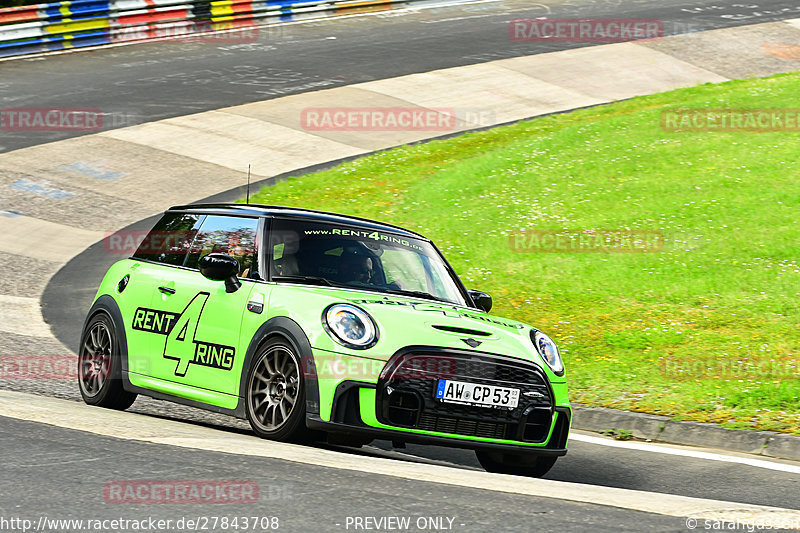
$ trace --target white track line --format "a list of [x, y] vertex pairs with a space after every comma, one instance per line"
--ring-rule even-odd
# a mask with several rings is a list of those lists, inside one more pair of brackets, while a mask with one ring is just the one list
[[659, 444], [653, 444], [637, 442], [618, 441], [605, 438], [581, 434], [571, 433], [569, 440], [610, 447], [679, 456], [705, 460], [733, 463], [796, 474], [800, 474], [800, 466], [792, 465], [752, 458], [720, 454], [689, 449], [671, 447]]
[[299, 463], [419, 481], [424, 481], [477, 489], [586, 503], [676, 517], [692, 517], [697, 520], [713, 520], [739, 524], [740, 529], [746, 524], [771, 523], [791, 524], [786, 528], [800, 529], [800, 511], [787, 509], [585, 484], [511, 476], [433, 465], [346, 454], [335, 451], [263, 440], [247, 435], [222, 431], [195, 425], [136, 414], [89, 407], [75, 402], [14, 392], [0, 389], [0, 416], [32, 421], [107, 436], [188, 448], [291, 461]]

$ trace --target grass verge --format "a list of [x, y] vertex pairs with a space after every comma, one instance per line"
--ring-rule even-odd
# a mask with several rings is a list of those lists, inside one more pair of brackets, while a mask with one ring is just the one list
[[[800, 211], [800, 132], [668, 132], [659, 125], [662, 110], [674, 108], [783, 108], [795, 106], [800, 92], [800, 72], [767, 78], [704, 85], [533, 120], [485, 131], [379, 153], [325, 171], [286, 180], [255, 195], [251, 202], [312, 208], [377, 219], [419, 231], [435, 241], [468, 286], [492, 293], [496, 313], [538, 326], [559, 342], [567, 364], [572, 400], [585, 404], [670, 415], [680, 419], [721, 423], [724, 427], [775, 430], [800, 435], [800, 360], [797, 355], [800, 344], [800, 275], [797, 221]], [[523, 230], [563, 229], [643, 230], [663, 234], [664, 248], [658, 253], [518, 253], [510, 235]]]

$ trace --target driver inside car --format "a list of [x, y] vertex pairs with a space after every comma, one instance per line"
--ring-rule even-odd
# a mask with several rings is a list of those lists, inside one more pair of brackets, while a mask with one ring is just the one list
[[371, 284], [373, 275], [373, 263], [371, 258], [364, 256], [353, 256], [344, 259], [341, 268], [341, 280], [346, 283], [355, 282], [365, 284]]

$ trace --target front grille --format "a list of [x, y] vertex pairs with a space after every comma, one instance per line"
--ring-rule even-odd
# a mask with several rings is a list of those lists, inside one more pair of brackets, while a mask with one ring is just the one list
[[501, 439], [506, 438], [507, 427], [504, 423], [481, 422], [471, 420], [445, 417], [424, 413], [420, 417], [417, 429], [470, 436]]
[[[553, 402], [547, 378], [539, 368], [511, 358], [459, 351], [439, 350], [428, 352], [409, 352], [398, 354], [388, 363], [379, 380], [377, 394], [379, 419], [391, 425], [459, 435], [509, 439], [530, 442], [543, 442], [547, 437], [552, 420]], [[521, 389], [519, 405], [515, 409], [481, 407], [443, 402], [434, 398], [439, 378]]]

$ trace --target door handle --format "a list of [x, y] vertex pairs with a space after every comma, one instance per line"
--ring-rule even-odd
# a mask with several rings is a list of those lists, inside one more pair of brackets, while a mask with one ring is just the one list
[[159, 286], [158, 289], [161, 293], [168, 294], [172, 295], [176, 293], [176, 289], [165, 286]]

